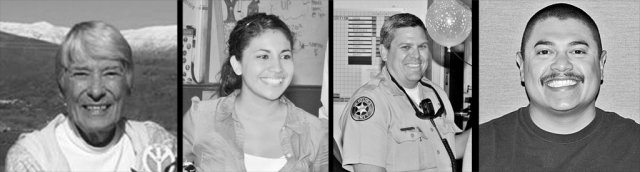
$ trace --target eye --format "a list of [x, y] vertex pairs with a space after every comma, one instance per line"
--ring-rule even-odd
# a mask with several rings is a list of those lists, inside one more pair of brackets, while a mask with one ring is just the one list
[[283, 55], [282, 58], [285, 59], [290, 59], [293, 57], [290, 55]]
[[111, 76], [119, 76], [122, 74], [119, 72], [111, 71], [113, 72], [108, 72], [104, 75]]
[[84, 77], [89, 76], [89, 73], [85, 72], [72, 72], [71, 75], [72, 73], [72, 77]]
[[574, 50], [572, 51], [571, 52], [571, 53], [576, 54], [586, 54], [586, 52], [582, 50]]
[[411, 48], [408, 46], [401, 46], [400, 48], [404, 50], [408, 50]]
[[258, 55], [257, 58], [262, 59], [269, 59], [268, 55]]
[[538, 50], [536, 54], [539, 55], [546, 55], [550, 53], [550, 51], [546, 50], [540, 50], [539, 52]]
[[420, 45], [419, 48], [419, 49], [423, 50], [428, 48], [428, 46], [423, 44], [424, 45]]

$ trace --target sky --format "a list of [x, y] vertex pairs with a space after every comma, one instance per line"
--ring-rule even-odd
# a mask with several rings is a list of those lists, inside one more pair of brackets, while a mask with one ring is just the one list
[[127, 29], [135, 29], [149, 26], [168, 25], [177, 25], [177, 7], [178, 1], [174, 0], [0, 0], [0, 21], [8, 22], [31, 23], [45, 21], [57, 26], [71, 27], [75, 23], [92, 20], [100, 20], [111, 24], [122, 30]]

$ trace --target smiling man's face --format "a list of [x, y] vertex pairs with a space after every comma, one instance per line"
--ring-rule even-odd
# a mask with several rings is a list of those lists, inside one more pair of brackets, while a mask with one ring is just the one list
[[524, 46], [525, 54], [518, 53], [517, 61], [520, 71], [521, 81], [525, 83], [526, 91], [533, 107], [556, 113], [568, 113], [580, 110], [590, 106], [595, 106], [595, 102], [603, 76], [604, 63], [606, 59], [606, 52], [602, 51], [602, 55], [598, 54], [599, 50], [590, 28], [579, 20], [569, 18], [564, 20], [553, 17], [538, 22], [533, 28], [529, 38]]
[[382, 60], [386, 62], [386, 66], [391, 74], [398, 82], [402, 87], [413, 88], [419, 82], [428, 66], [428, 62], [430, 59], [430, 53], [428, 47], [428, 40], [425, 31], [419, 27], [404, 27], [402, 28], [398, 28], [395, 33], [395, 37], [391, 43], [390, 47], [388, 50], [382, 45], [380, 46], [382, 50], [381, 54]]

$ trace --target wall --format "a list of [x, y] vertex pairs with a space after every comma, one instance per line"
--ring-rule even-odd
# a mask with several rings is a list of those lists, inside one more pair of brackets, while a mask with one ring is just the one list
[[[328, 38], [328, 0], [262, 0], [255, 6], [250, 6], [256, 3], [252, 0], [230, 0], [228, 4], [221, 0], [213, 0], [214, 7], [221, 6], [221, 11], [214, 11], [212, 15], [212, 26], [216, 26], [218, 39], [211, 42], [217, 42], [218, 52], [211, 52], [210, 60], [221, 62], [216, 64], [212, 63], [208, 74], [209, 83], [217, 83], [217, 75], [219, 71], [213, 69], [225, 61], [227, 57], [226, 41], [228, 40], [229, 34], [235, 25], [235, 22], [247, 16], [251, 10], [256, 10], [261, 13], [273, 14], [279, 16], [289, 27], [294, 34], [294, 38], [293, 57], [295, 65], [294, 77], [292, 81], [291, 85], [322, 85], [322, 74], [325, 49]], [[228, 9], [232, 10], [233, 20], [229, 18]], [[213, 46], [211, 50], [216, 51]], [[220, 50], [224, 51], [222, 56]], [[224, 39], [224, 43], [219, 41]]]
[[[528, 105], [525, 89], [521, 86], [517, 67], [515, 62], [516, 54], [519, 50], [521, 38], [528, 19], [536, 12], [544, 7], [556, 3], [552, 1], [495, 1], [481, 1], [479, 5], [479, 56], [479, 92], [479, 111], [480, 123], [499, 117], [520, 108]], [[584, 10], [594, 19], [600, 30], [603, 49], [607, 51], [608, 58], [605, 65], [605, 81], [601, 88], [599, 96], [595, 105], [607, 111], [613, 111], [624, 117], [633, 119], [640, 123], [640, 74], [640, 60], [638, 56], [640, 44], [640, 5], [639, 1], [626, 0], [624, 1], [570, 1], [565, 3], [572, 4]]]

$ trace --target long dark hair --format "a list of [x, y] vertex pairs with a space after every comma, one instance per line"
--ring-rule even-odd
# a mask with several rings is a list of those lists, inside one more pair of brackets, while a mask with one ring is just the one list
[[230, 94], [237, 89], [241, 88], [242, 84], [242, 78], [234, 72], [230, 62], [230, 57], [234, 56], [238, 61], [242, 61], [243, 51], [253, 38], [257, 37], [266, 30], [277, 30], [282, 32], [290, 43], [293, 49], [293, 34], [286, 24], [275, 15], [268, 15], [264, 13], [257, 13], [244, 18], [237, 22], [234, 28], [231, 32], [227, 43], [229, 56], [223, 65], [218, 75], [220, 76], [220, 84], [217, 92], [219, 97], [224, 97]]

